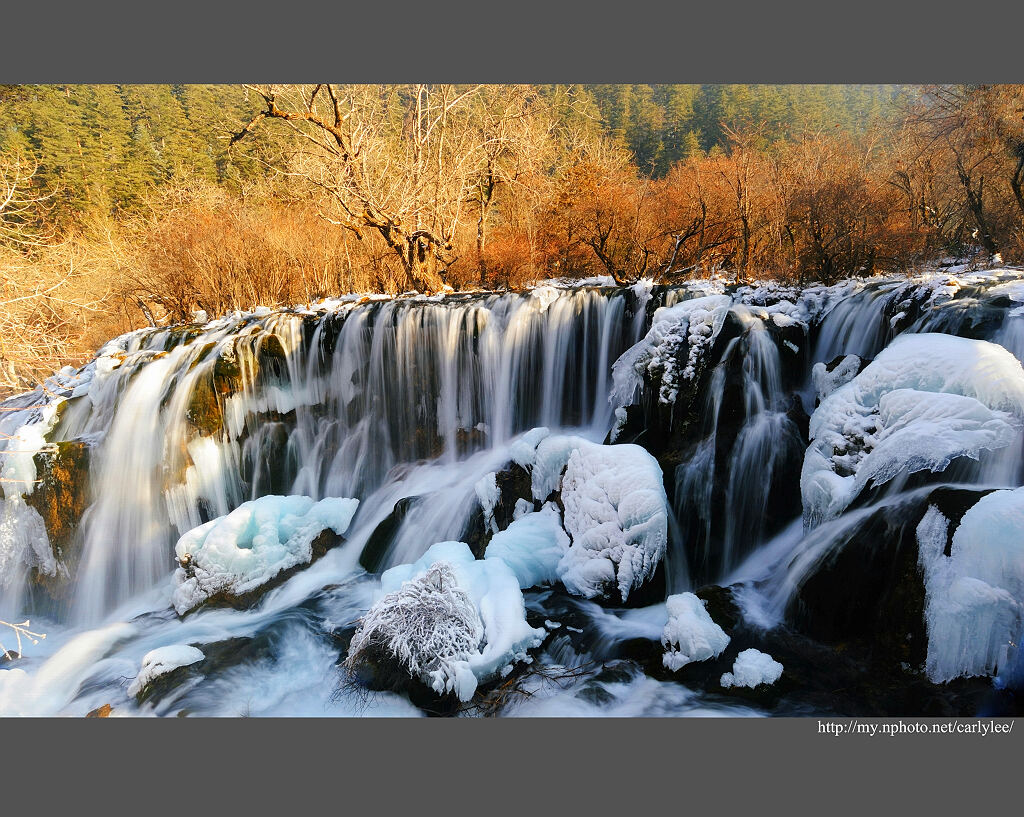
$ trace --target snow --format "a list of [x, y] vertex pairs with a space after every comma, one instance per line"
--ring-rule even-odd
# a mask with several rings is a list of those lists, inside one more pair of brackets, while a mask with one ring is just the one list
[[533, 466], [536, 460], [538, 445], [551, 434], [547, 427], [537, 427], [530, 430], [517, 437], [510, 447], [509, 451], [511, 459], [519, 465], [525, 468]]
[[943, 471], [954, 458], [965, 456], [977, 459], [982, 451], [1003, 448], [1015, 440], [1024, 421], [1024, 368], [1006, 349], [990, 342], [928, 333], [899, 336], [852, 380], [825, 397], [812, 416], [809, 428], [811, 443], [806, 453], [800, 480], [805, 520], [813, 525], [840, 514], [868, 484], [883, 484], [902, 472]]
[[22, 567], [36, 567], [42, 574], [54, 576], [60, 567], [53, 553], [43, 519], [34, 508], [28, 505], [19, 494], [0, 503], [0, 589], [11, 591], [20, 579]]
[[936, 507], [930, 507], [918, 526], [919, 561], [925, 576], [925, 618], [928, 641], [926, 672], [931, 681], [939, 683], [963, 676], [998, 675], [1017, 683], [1023, 680], [1019, 645], [1024, 632], [1024, 489], [996, 491], [986, 495], [967, 511], [953, 535], [949, 556], [945, 555], [949, 521]]
[[840, 387], [851, 381], [858, 373], [862, 365], [862, 359], [856, 355], [847, 355], [829, 372], [824, 362], [815, 363], [812, 369], [812, 383], [819, 400], [823, 400], [834, 392]]
[[674, 673], [689, 663], [703, 661], [719, 656], [730, 642], [730, 638], [707, 612], [704, 602], [694, 594], [690, 592], [669, 596], [666, 602], [669, 618], [664, 627], [661, 640], [666, 649], [663, 658], [664, 665]]
[[595, 444], [581, 437], [566, 435], [544, 436], [537, 446], [532, 460], [531, 483], [534, 500], [543, 501], [553, 492], [559, 490], [563, 472], [573, 451]]
[[475, 691], [478, 681], [469, 666], [470, 655], [478, 652], [484, 633], [484, 626], [475, 603], [458, 583], [452, 564], [442, 560], [431, 564], [423, 574], [407, 580], [396, 590], [387, 594], [366, 613], [350, 645], [348, 662], [352, 664], [368, 647], [377, 647], [394, 656], [411, 675], [421, 679], [439, 693], [454, 692], [460, 700], [469, 700]]
[[[696, 380], [704, 356], [719, 334], [733, 300], [728, 295], [710, 295], [683, 301], [671, 307], [662, 307], [655, 311], [650, 329], [642, 340], [625, 352], [613, 365], [613, 388], [609, 399], [616, 408], [632, 404], [638, 389], [642, 389], [645, 377], [660, 376], [659, 400], [664, 403], [673, 403], [683, 382]], [[686, 348], [686, 361], [680, 370], [679, 354]]]
[[[5, 484], [5, 492], [9, 494], [16, 490], [25, 493], [32, 493], [37, 476], [34, 461], [34, 456], [48, 446], [46, 437], [52, 431], [57, 420], [57, 410], [64, 398], [41, 398], [49, 401], [34, 406], [27, 411], [28, 416], [20, 426], [4, 440], [5, 444], [0, 453], [3, 457], [0, 475]], [[27, 412], [16, 412], [19, 417]]]
[[551, 304], [559, 298], [559, 291], [555, 286], [543, 285], [534, 288], [531, 292], [532, 297], [536, 300], [539, 311], [545, 312]]
[[484, 554], [484, 559], [502, 559], [515, 574], [522, 589], [558, 582], [558, 565], [569, 548], [569, 539], [562, 527], [558, 508], [552, 503], [546, 503], [539, 512], [525, 514], [515, 520], [503, 531], [496, 533], [492, 538]]
[[139, 673], [128, 689], [128, 696], [133, 697], [138, 695], [154, 680], [179, 668], [188, 666], [197, 663], [205, 658], [203, 652], [192, 646], [178, 644], [155, 649], [149, 652], [143, 657]]
[[530, 513], [534, 512], [534, 504], [523, 498], [518, 498], [514, 506], [513, 513], [513, 521], [517, 520]]
[[329, 528], [339, 535], [345, 534], [358, 505], [358, 499], [327, 498], [317, 502], [307, 496], [266, 496], [243, 504], [232, 512], [186, 532], [177, 542], [175, 552], [180, 565], [174, 575], [175, 588], [171, 599], [180, 616], [219, 592], [242, 595], [264, 584], [285, 570], [310, 562], [312, 558], [312, 543], [320, 533]]
[[775, 660], [769, 655], [753, 648], [749, 648], [739, 653], [735, 661], [731, 672], [724, 673], [721, 677], [720, 682], [721, 686], [727, 688], [735, 686], [754, 688], [762, 684], [772, 685], [781, 677], [783, 670], [783, 665]]
[[628, 419], [627, 411], [623, 406], [615, 409], [614, 413], [615, 421], [613, 426], [609, 434], [609, 442], [615, 443], [622, 431]]
[[474, 489], [483, 512], [485, 527], [497, 534], [498, 528], [493, 516], [494, 509], [500, 500], [500, 490], [497, 485], [496, 478], [496, 473], [492, 471], [486, 474], [475, 484]]
[[[37, 478], [35, 456], [48, 448], [47, 436], [52, 432], [58, 417], [58, 408], [66, 399], [54, 392], [47, 394], [37, 390], [6, 404], [8, 411], [0, 413], [0, 475], [4, 496], [0, 503], [0, 588], [11, 591], [20, 583], [24, 568], [35, 568], [42, 574], [55, 575], [61, 567], [54, 555], [43, 519], [35, 509], [26, 502], [26, 496], [34, 491]], [[55, 388], [63, 388], [67, 394], [80, 383], [74, 370], [67, 369], [47, 381]]]
[[[651, 578], [665, 553], [667, 542], [668, 504], [660, 466], [653, 456], [639, 446], [630, 444], [605, 446], [574, 438], [561, 484], [561, 497], [564, 510], [564, 526], [573, 543], [558, 565], [558, 576], [569, 592], [589, 598], [606, 595], [615, 586], [624, 602], [631, 591]], [[553, 447], [560, 438], [547, 438], [538, 449], [553, 440]]]
[[[476, 647], [457, 650], [442, 659], [437, 667], [414, 669], [427, 684], [440, 694], [452, 692], [463, 702], [472, 697], [478, 683], [508, 674], [516, 662], [532, 660], [526, 652], [541, 644], [546, 635], [544, 628], [534, 629], [527, 623], [520, 582], [512, 568], [499, 558], [475, 559], [466, 543], [450, 541], [432, 545], [422, 557], [412, 564], [399, 565], [384, 572], [381, 578], [381, 589], [386, 595], [367, 612], [367, 619], [373, 622], [384, 616], [388, 608], [401, 603], [416, 590], [415, 582], [423, 579], [435, 564], [445, 563], [453, 580], [437, 591], [443, 593], [465, 593], [482, 623], [482, 642]], [[410, 635], [393, 626], [387, 640], [396, 645], [403, 645]], [[461, 610], [453, 598], [450, 602], [454, 610]], [[463, 612], [457, 618], [464, 620], [469, 616]]]

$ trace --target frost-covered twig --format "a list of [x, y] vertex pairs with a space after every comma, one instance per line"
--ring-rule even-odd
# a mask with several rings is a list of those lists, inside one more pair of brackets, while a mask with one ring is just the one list
[[18, 624], [0, 620], [0, 626], [5, 626], [11, 628], [15, 633], [17, 640], [17, 656], [13, 655], [0, 641], [0, 648], [3, 652], [4, 657], [11, 660], [22, 655], [22, 635], [34, 644], [38, 644], [40, 639], [45, 639], [46, 635], [42, 633], [37, 633], [27, 629], [30, 625], [30, 620], [26, 620]]

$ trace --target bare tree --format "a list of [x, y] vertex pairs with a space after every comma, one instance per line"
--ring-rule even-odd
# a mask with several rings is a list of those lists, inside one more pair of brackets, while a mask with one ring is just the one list
[[97, 308], [98, 299], [82, 286], [74, 248], [70, 243], [56, 244], [49, 235], [34, 228], [35, 218], [47, 197], [32, 188], [31, 182], [36, 167], [18, 154], [0, 155], [0, 388], [19, 389], [33, 386], [39, 378], [59, 368], [70, 358], [70, 347], [81, 332], [83, 314]]
[[[378, 235], [391, 250], [413, 289], [438, 292], [446, 285], [446, 271], [457, 259], [455, 239], [468, 203], [475, 198], [486, 213], [492, 193], [486, 191], [488, 171], [495, 185], [495, 167], [507, 139], [501, 130], [474, 127], [474, 103], [484, 86], [461, 88], [449, 85], [379, 86], [249, 86], [266, 105], [232, 140], [233, 145], [265, 121], [284, 122], [295, 134], [294, 151], [282, 162], [288, 174], [301, 179], [326, 197], [325, 216], [362, 240], [367, 229]], [[483, 199], [480, 203], [481, 169], [485, 172]]]

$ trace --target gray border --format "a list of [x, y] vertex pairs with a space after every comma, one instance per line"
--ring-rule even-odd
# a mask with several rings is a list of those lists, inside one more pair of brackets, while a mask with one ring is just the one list
[[[706, 805], [728, 815], [743, 807], [790, 811], [796, 801], [819, 812], [887, 812], [906, 801], [919, 814], [1014, 798], [1022, 725], [1009, 736], [836, 737], [819, 735], [816, 718], [751, 722], [738, 720], [533, 721], [529, 722], [233, 721], [3, 720], [0, 724], [5, 808], [47, 812], [68, 805], [203, 814], [227, 804], [233, 813], [358, 809], [449, 811], [536, 810], [543, 813], [686, 811]], [[220, 4], [209, 1], [142, 6], [138, 3], [81, 3], [66, 9], [24, 5], [4, 10], [5, 47], [0, 54], [0, 80], [7, 82], [187, 82], [326, 79], [347, 81], [648, 82], [876, 82], [1024, 81], [1016, 38], [1024, 27], [1024, 11], [990, 0], [947, 4], [788, 2], [666, 8], [665, 2], [519, 2], [514, 5], [399, 1], [324, 6], [307, 2]]]
[[817, 813], [895, 813], [896, 805], [913, 805], [913, 815], [989, 809], [1001, 797], [1015, 802], [1023, 729], [997, 737], [961, 736], [838, 737], [818, 734], [817, 718], [746, 721], [740, 719], [479, 721], [289, 720], [43, 720], [3, 721], [5, 805], [13, 813], [55, 813], [53, 797], [76, 805], [100, 805], [104, 813], [118, 813], [117, 804], [148, 816], [168, 809], [180, 817], [215, 813], [223, 805], [233, 814], [248, 815], [253, 806], [271, 813], [372, 810], [386, 815], [508, 812], [550, 814], [633, 813], [685, 814], [704, 807], [729, 816], [753, 807], [759, 813], [791, 813], [798, 803]]
[[0, 56], [0, 80], [7, 82], [222, 82], [338, 80], [349, 82], [453, 81], [518, 82], [801, 82], [844, 83], [1012, 82], [1024, 79], [1018, 35], [1024, 28], [1024, 6], [1000, 0], [909, 2], [905, 0], [864, 0], [843, 3], [797, 0], [667, 3], [662, 0], [522, 0], [504, 5], [465, 0], [344, 0], [330, 4], [308, 0], [229, 2], [182, 0], [152, 4], [107, 0], [66, 6], [13, 4], [3, 12], [4, 28], [17, 34], [6, 38]]

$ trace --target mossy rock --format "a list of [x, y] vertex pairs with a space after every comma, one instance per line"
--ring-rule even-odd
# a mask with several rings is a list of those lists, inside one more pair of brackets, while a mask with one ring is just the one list
[[215, 378], [210, 374], [206, 374], [198, 379], [185, 412], [187, 420], [201, 436], [212, 436], [218, 434], [222, 431], [224, 422], [223, 411], [215, 384]]
[[34, 456], [38, 482], [32, 492], [25, 495], [26, 504], [35, 509], [43, 521], [55, 556], [64, 569], [51, 576], [34, 571], [33, 581], [55, 600], [64, 598], [68, 591], [68, 577], [74, 574], [80, 555], [76, 547], [76, 535], [83, 515], [90, 502], [90, 449], [87, 443], [78, 440], [54, 442]]

